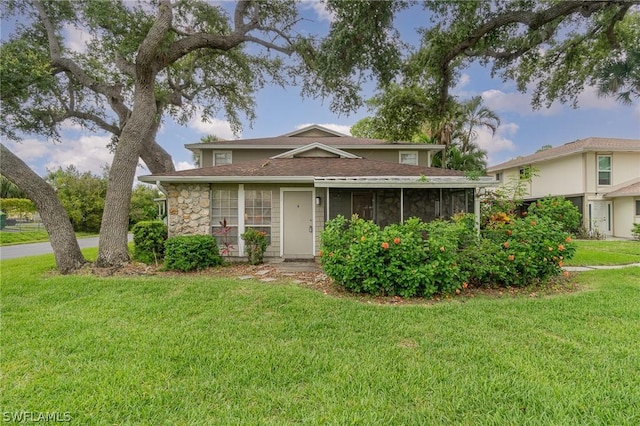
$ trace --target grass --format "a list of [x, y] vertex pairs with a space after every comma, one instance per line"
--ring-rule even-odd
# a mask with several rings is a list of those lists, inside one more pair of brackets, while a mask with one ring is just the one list
[[[11, 245], [49, 241], [49, 236], [46, 230], [30, 230], [26, 231], [9, 232], [5, 231], [0, 232], [0, 246], [4, 246]], [[93, 233], [77, 232], [76, 235], [77, 238], [87, 237], [97, 235]]]
[[[605, 424], [628, 425], [640, 423], [640, 388], [635, 372], [640, 371], [640, 288], [638, 268], [575, 274], [582, 291], [558, 296], [458, 299], [433, 305], [384, 306], [328, 296], [293, 284], [271, 284], [199, 275], [142, 277], [59, 276], [52, 272], [52, 256], [2, 261], [1, 405], [3, 412], [69, 412], [74, 424], [361, 424], [562, 425]], [[95, 257], [95, 249], [85, 252]]]
[[563, 262], [568, 266], [610, 265], [640, 263], [640, 241], [624, 240], [575, 240], [577, 246], [577, 250], [573, 259]]

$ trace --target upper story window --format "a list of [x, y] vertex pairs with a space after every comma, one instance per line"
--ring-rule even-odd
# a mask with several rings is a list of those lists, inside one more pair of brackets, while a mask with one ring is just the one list
[[527, 167], [523, 167], [519, 168], [519, 176], [520, 180], [531, 180], [532, 176], [532, 171], [531, 166], [525, 166]]
[[414, 165], [418, 165], [418, 151], [400, 151], [399, 154], [399, 163], [402, 164]]
[[215, 152], [214, 155], [214, 166], [229, 164], [232, 164], [232, 153], [230, 152]]
[[612, 158], [611, 155], [598, 155], [597, 160], [598, 185], [611, 185]]

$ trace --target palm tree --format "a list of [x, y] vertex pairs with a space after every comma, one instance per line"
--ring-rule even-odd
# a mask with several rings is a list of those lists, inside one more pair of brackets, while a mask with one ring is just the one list
[[0, 198], [26, 198], [25, 193], [13, 183], [4, 176], [0, 174]]
[[483, 104], [482, 96], [476, 96], [461, 104], [461, 110], [463, 125], [467, 130], [461, 134], [460, 141], [460, 149], [463, 154], [474, 151], [474, 143], [477, 138], [476, 127], [484, 127], [490, 129], [494, 135], [500, 124], [500, 119], [498, 115]]
[[604, 66], [600, 74], [599, 80], [598, 93], [601, 96], [606, 96], [617, 95], [617, 100], [626, 105], [632, 104], [632, 96], [640, 97], [640, 51], [636, 50], [629, 50], [625, 58], [611, 62]]

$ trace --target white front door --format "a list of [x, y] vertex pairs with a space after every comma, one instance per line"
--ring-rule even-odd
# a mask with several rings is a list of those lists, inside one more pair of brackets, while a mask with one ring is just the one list
[[313, 257], [314, 253], [313, 210], [313, 190], [286, 190], [282, 192], [283, 196], [282, 217], [282, 237], [283, 245], [282, 252], [284, 257], [293, 258], [306, 258]]
[[597, 232], [604, 235], [609, 236], [613, 235], [612, 212], [612, 201], [589, 201], [589, 215], [590, 231]]

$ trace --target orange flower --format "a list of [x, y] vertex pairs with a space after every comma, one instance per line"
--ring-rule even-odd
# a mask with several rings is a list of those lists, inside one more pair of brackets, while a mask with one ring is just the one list
[[530, 222], [531, 226], [535, 226], [536, 224], [536, 222], [534, 221], [532, 221]]
[[397, 245], [400, 244], [401, 241], [399, 237], [395, 237], [397, 238], [394, 238], [393, 243]]
[[508, 242], [504, 242], [503, 245], [503, 246], [505, 249], [509, 247], [509, 243]]
[[468, 286], [468, 283], [467, 282], [463, 282], [462, 285], [462, 286], [465, 290]]
[[444, 252], [445, 251], [445, 247], [443, 246], [441, 246], [440, 249], [441, 252]]
[[383, 249], [389, 249], [389, 245], [388, 242], [383, 242], [381, 245]]
[[319, 256], [322, 257], [324, 253], [321, 249], [319, 252]]
[[559, 261], [558, 264], [559, 267], [563, 267], [563, 261]]
[[331, 251], [329, 254], [329, 257], [333, 257], [334, 255], [333, 251], [332, 253]]
[[363, 242], [366, 240], [365, 236], [361, 236], [360, 240]]
[[510, 261], [514, 261], [515, 257], [512, 253], [511, 255], [508, 256], [508, 260]]
[[560, 244], [559, 246], [558, 244], [558, 249], [559, 251], [563, 251], [564, 249], [564, 245]]
[[512, 230], [508, 230], [506, 231], [507, 235], [511, 236], [512, 234]]
[[573, 239], [569, 236], [564, 240], [567, 242], [571, 242], [572, 240]]
[[567, 271], [564, 271], [563, 274], [566, 278], [567, 277], [571, 274]]

